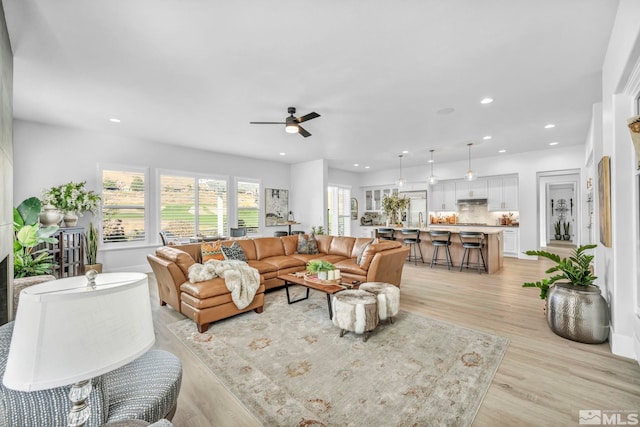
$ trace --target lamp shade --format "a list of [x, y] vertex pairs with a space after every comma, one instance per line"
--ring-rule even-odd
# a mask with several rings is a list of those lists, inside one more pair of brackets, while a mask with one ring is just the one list
[[109, 273], [97, 275], [95, 288], [87, 287], [87, 279], [81, 276], [47, 282], [24, 289], [21, 293], [3, 382], [6, 387], [21, 391], [35, 391], [67, 385], [104, 374], [132, 361], [150, 349], [155, 342], [147, 280], [147, 275], [140, 273]]

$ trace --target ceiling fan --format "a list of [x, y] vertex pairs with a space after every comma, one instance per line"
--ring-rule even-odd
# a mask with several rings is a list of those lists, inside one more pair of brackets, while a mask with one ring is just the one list
[[317, 112], [312, 112], [303, 116], [299, 117], [295, 117], [296, 109], [295, 107], [289, 107], [288, 109], [289, 117], [286, 117], [285, 122], [250, 122], [250, 124], [285, 124], [285, 129], [287, 133], [298, 133], [306, 138], [312, 135], [310, 133], [299, 125], [301, 123], [321, 116]]

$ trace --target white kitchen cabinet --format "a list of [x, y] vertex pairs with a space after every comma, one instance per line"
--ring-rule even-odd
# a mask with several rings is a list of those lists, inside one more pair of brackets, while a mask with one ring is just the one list
[[488, 211], [518, 211], [518, 176], [505, 176], [503, 177], [494, 177], [488, 179]]
[[478, 179], [474, 181], [461, 181], [455, 182], [455, 194], [456, 200], [463, 199], [472, 199], [487, 198], [487, 179]]
[[397, 188], [385, 187], [378, 187], [366, 189], [364, 193], [365, 203], [365, 211], [382, 211], [382, 201], [384, 197], [398, 192]]
[[433, 185], [428, 193], [428, 202], [430, 211], [457, 211], [456, 200], [455, 181], [443, 181]]
[[518, 257], [519, 251], [519, 229], [515, 228], [503, 228], [503, 255], [511, 257]]

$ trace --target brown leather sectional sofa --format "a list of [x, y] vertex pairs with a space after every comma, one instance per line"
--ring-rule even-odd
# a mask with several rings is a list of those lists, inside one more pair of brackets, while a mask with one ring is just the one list
[[[161, 305], [168, 304], [178, 311], [192, 319], [198, 326], [199, 332], [206, 332], [210, 323], [233, 315], [252, 310], [261, 313], [263, 308], [265, 290], [281, 286], [285, 283], [277, 276], [305, 270], [307, 261], [314, 259], [322, 259], [332, 263], [339, 269], [345, 281], [376, 281], [385, 282], [400, 286], [402, 270], [410, 248], [395, 241], [384, 241], [369, 244], [372, 239], [324, 235], [316, 236], [319, 254], [297, 254], [298, 236], [292, 236], [243, 239], [223, 242], [224, 246], [236, 242], [241, 246], [247, 257], [249, 265], [259, 271], [261, 278], [261, 285], [252, 303], [244, 309], [238, 309], [232, 301], [231, 296], [222, 278], [216, 278], [202, 282], [192, 283], [188, 281], [188, 268], [195, 263], [201, 263], [201, 244], [193, 244], [159, 247], [155, 254], [147, 256], [157, 280]], [[360, 264], [356, 262], [361, 254]]]

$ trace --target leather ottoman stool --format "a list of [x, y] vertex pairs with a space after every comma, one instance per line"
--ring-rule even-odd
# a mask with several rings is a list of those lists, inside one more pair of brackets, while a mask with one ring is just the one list
[[333, 324], [341, 328], [340, 337], [342, 337], [347, 330], [359, 334], [363, 334], [363, 341], [366, 342], [368, 338], [368, 332], [374, 329], [378, 324], [378, 306], [376, 296], [372, 293], [361, 290], [345, 290], [335, 294], [332, 302], [333, 310]]
[[393, 324], [393, 317], [397, 315], [399, 311], [400, 290], [399, 287], [383, 282], [367, 282], [360, 285], [359, 289], [369, 292], [376, 295], [378, 303], [378, 313], [380, 322], [389, 319]]

